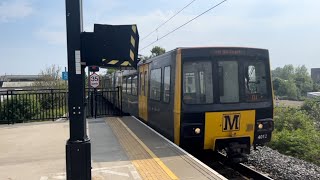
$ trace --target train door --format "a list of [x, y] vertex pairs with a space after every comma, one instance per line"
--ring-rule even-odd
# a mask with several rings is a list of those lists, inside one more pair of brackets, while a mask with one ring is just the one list
[[139, 88], [139, 117], [143, 119], [145, 121], [147, 121], [148, 117], [147, 108], [148, 106], [147, 102], [148, 92], [148, 64], [144, 64], [139, 67], [139, 68], [140, 87]]

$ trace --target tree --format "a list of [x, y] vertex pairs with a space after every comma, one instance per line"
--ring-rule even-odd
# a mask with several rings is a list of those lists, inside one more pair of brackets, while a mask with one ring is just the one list
[[38, 101], [39, 101], [40, 105], [43, 110], [53, 109], [59, 107], [59, 102], [63, 101], [66, 97], [65, 98], [65, 94], [59, 93], [61, 94], [55, 94], [53, 89], [66, 89], [67, 87], [66, 82], [64, 82], [61, 78], [61, 67], [60, 67], [56, 65], [51, 65], [50, 67], [46, 67], [45, 69], [40, 72], [39, 76], [41, 77], [40, 80], [33, 83], [33, 86], [43, 89], [50, 89], [51, 93], [48, 94], [44, 96], [41, 96]]
[[287, 98], [288, 99], [297, 100], [298, 98], [298, 90], [293, 80], [284, 80], [280, 78], [277, 78], [273, 81], [275, 93], [278, 96], [282, 96]]
[[281, 76], [283, 76], [280, 78], [287, 80], [293, 79], [294, 77], [295, 72], [294, 70], [294, 66], [291, 64], [287, 65], [286, 65], [283, 67]]
[[55, 89], [66, 88], [66, 83], [62, 81], [60, 76], [61, 74], [61, 67], [58, 66], [53, 64], [49, 67], [47, 67], [39, 73], [40, 78], [41, 76], [40, 80], [33, 83], [33, 86], [41, 88], [51, 89]]
[[320, 84], [314, 82], [313, 85], [313, 90], [311, 91], [316, 92], [320, 91]]
[[307, 92], [313, 91], [319, 89], [320, 87], [314, 85], [307, 68], [304, 65], [296, 67], [296, 68], [291, 65], [286, 65], [282, 68], [278, 67], [272, 71], [272, 72], [275, 94], [281, 96], [285, 96], [291, 99], [301, 99], [301, 97], [305, 97], [307, 94]]
[[299, 92], [302, 96], [306, 96], [307, 94], [307, 92], [309, 92], [313, 90], [313, 82], [308, 72], [307, 68], [303, 65], [304, 66], [297, 66], [299, 67], [295, 68], [295, 72], [294, 76], [295, 82], [296, 85], [299, 90]]
[[161, 46], [154, 46], [151, 50], [150, 52], [153, 53], [149, 56], [139, 55], [140, 56], [140, 60], [145, 61], [153, 57], [155, 57], [165, 53], [166, 51], [165, 49], [160, 47]]
[[294, 73], [295, 73], [293, 65], [289, 64], [291, 65], [285, 65], [283, 68], [279, 67], [278, 67], [274, 70], [272, 70], [272, 77], [275, 78], [280, 78], [286, 80], [294, 79]]
[[150, 56], [153, 57], [158, 56], [165, 53], [167, 51], [165, 49], [160, 47], [161, 46], [154, 46], [151, 51], [152, 55]]
[[114, 68], [108, 68], [107, 71], [106, 75], [107, 74], [112, 74], [118, 70]]
[[281, 72], [282, 74], [282, 68], [278, 67], [277, 68], [271, 71], [272, 76], [273, 80], [277, 78], [282, 79], [281, 76], [282, 78]]

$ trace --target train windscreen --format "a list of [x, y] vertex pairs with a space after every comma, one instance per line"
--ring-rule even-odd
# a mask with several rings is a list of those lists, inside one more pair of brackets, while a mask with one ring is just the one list
[[245, 97], [246, 101], [259, 101], [264, 100], [268, 98], [267, 83], [267, 79], [271, 76], [267, 76], [265, 63], [262, 61], [245, 61], [244, 64], [245, 93]]
[[185, 62], [183, 66], [183, 101], [188, 104], [206, 104], [213, 103], [213, 92], [212, 90], [213, 86], [212, 79], [212, 62], [210, 61], [200, 61], [198, 62]]
[[[250, 60], [242, 59], [240, 60], [220, 60], [216, 61], [217, 65], [216, 66], [217, 68], [214, 72], [213, 67], [214, 61], [187, 61], [183, 63], [183, 102], [186, 104], [200, 104], [223, 103], [253, 102], [265, 101], [269, 98], [271, 93], [268, 90], [267, 83], [270, 81], [267, 72], [267, 67], [265, 61], [259, 60]], [[219, 96], [215, 100], [220, 102], [214, 102], [214, 95]], [[211, 77], [217, 77], [215, 82]]]

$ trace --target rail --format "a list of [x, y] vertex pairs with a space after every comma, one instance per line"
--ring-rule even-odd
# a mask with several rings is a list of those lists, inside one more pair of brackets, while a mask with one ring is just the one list
[[216, 160], [223, 164], [225, 167], [230, 168], [239, 173], [241, 176], [242, 177], [255, 180], [273, 180], [273, 179], [262, 173], [257, 171], [242, 163], [234, 163], [230, 162], [224, 154], [220, 153], [216, 153]]
[[240, 164], [236, 164], [232, 165], [232, 168], [237, 171], [244, 176], [250, 178], [250, 179], [259, 180], [273, 180], [273, 179], [257, 171], [242, 163], [238, 163]]

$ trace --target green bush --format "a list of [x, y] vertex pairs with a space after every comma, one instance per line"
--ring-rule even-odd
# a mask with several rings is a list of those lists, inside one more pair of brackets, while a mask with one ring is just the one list
[[40, 104], [42, 109], [45, 110], [53, 109], [58, 107], [61, 106], [62, 102], [64, 102], [66, 97], [65, 96], [67, 95], [63, 94], [55, 94], [51, 93], [53, 94], [42, 94], [44, 95], [40, 96], [39, 101]]
[[17, 96], [14, 96], [5, 101], [2, 105], [1, 109], [5, 109], [5, 111], [1, 112], [1, 119], [5, 124], [10, 119], [11, 123], [16, 122], [21, 122], [24, 120], [28, 120], [35, 116], [40, 109], [39, 104], [38, 102], [33, 99], [35, 98], [27, 98], [23, 99], [21, 98], [17, 98]]
[[309, 99], [305, 100], [304, 104], [302, 105], [301, 109], [305, 110], [309, 115], [309, 116], [313, 118], [315, 122], [318, 129], [320, 130], [320, 98], [312, 98], [314, 99]]
[[304, 131], [306, 130], [299, 129], [298, 130], [290, 131], [286, 130], [280, 131], [275, 131], [274, 136], [273, 134], [273, 139], [269, 145], [271, 148], [276, 149], [281, 153], [309, 161], [315, 163], [315, 164], [320, 165], [320, 149], [319, 140], [320, 136], [315, 131], [309, 132]]
[[314, 128], [313, 120], [310, 117], [305, 111], [290, 107], [282, 108], [284, 107], [278, 107], [280, 108], [275, 108], [275, 128], [277, 131], [281, 131], [286, 130], [292, 131], [300, 129], [305, 129], [303, 130], [312, 129]]
[[302, 159], [312, 162], [320, 166], [320, 132], [316, 129], [315, 125], [314, 120], [307, 111], [295, 108], [275, 108], [275, 129], [272, 140], [268, 145], [272, 148], [277, 150], [281, 153]]

